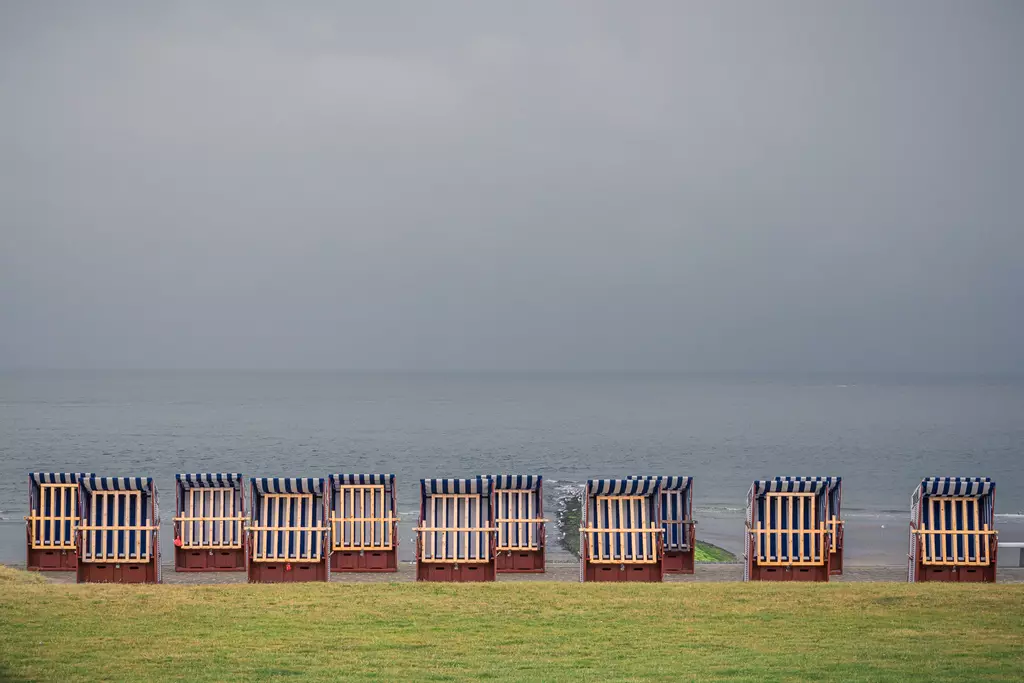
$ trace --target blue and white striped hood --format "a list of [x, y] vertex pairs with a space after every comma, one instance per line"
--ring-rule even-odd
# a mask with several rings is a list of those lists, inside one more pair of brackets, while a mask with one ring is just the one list
[[641, 478], [587, 480], [587, 492], [588, 496], [607, 495], [652, 495], [659, 490], [659, 481], [655, 478], [645, 477]]
[[489, 495], [491, 488], [490, 476], [478, 476], [473, 478], [459, 479], [421, 479], [421, 491], [424, 498], [436, 494], [472, 494]]
[[777, 477], [769, 480], [757, 480], [753, 482], [750, 493], [755, 497], [759, 497], [769, 493], [818, 493], [824, 490], [829, 490], [833, 489], [841, 484], [841, 477]]
[[332, 490], [343, 485], [382, 485], [386, 487], [394, 486], [395, 474], [332, 474], [328, 476], [328, 481]]
[[241, 473], [179, 473], [175, 475], [176, 482], [180, 488], [184, 489], [195, 488], [235, 488], [240, 489], [244, 479]]
[[956, 496], [979, 497], [987, 495], [995, 490], [995, 483], [987, 477], [931, 477], [923, 480], [919, 490], [926, 496], [934, 495], [939, 496]]
[[153, 479], [150, 477], [98, 477], [93, 474], [82, 476], [81, 483], [82, 487], [87, 491], [125, 491], [129, 490], [150, 491], [154, 489]]
[[254, 493], [261, 494], [309, 493], [316, 495], [323, 495], [325, 480], [321, 478], [254, 478], [250, 479]]
[[503, 474], [491, 476], [493, 488], [496, 490], [535, 490], [541, 487], [542, 479], [542, 475], [521, 475]]

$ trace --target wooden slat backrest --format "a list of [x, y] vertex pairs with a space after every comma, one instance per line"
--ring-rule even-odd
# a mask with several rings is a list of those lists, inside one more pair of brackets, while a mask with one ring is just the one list
[[143, 521], [149, 517], [144, 492], [139, 490], [109, 491], [96, 491], [90, 492], [86, 518], [80, 527], [83, 543], [80, 561], [89, 562], [115, 562], [120, 561], [149, 562], [152, 554], [152, 534], [159, 528]]
[[666, 549], [689, 549], [689, 530], [693, 523], [690, 518], [689, 501], [689, 493], [687, 489], [661, 490], [661, 516], [662, 526], [665, 530], [664, 544]]
[[758, 564], [768, 566], [814, 566], [824, 564], [831, 549], [831, 543], [825, 539], [830, 533], [827, 520], [817, 521], [817, 495], [812, 492], [771, 492], [764, 496], [764, 514], [757, 519], [755, 528], [750, 531], [754, 534]]
[[976, 497], [942, 496], [929, 496], [922, 500], [921, 526], [914, 531], [920, 539], [922, 564], [928, 565], [990, 566], [989, 537], [995, 534], [987, 522], [982, 522], [982, 501]]
[[338, 485], [331, 514], [331, 527], [332, 549], [342, 551], [391, 550], [394, 546], [392, 527], [397, 518], [392, 515], [390, 500], [384, 485], [358, 485]]
[[657, 536], [665, 532], [648, 512], [651, 502], [650, 496], [622, 495], [594, 496], [593, 509], [587, 513], [593, 516], [583, 530], [588, 539], [588, 560], [593, 563], [636, 564], [650, 564], [659, 561]]
[[236, 489], [229, 487], [192, 487], [182, 489], [184, 513], [174, 519], [180, 523], [181, 547], [189, 549], [234, 549], [241, 548], [243, 544], [243, 526], [245, 518], [240, 509], [236, 509], [237, 495]]
[[496, 489], [495, 494], [495, 521], [497, 532], [497, 551], [524, 550], [533, 550], [540, 548], [540, 526], [545, 520], [538, 515], [537, 489]]
[[490, 541], [495, 528], [491, 526], [487, 509], [488, 498], [480, 494], [430, 494], [425, 501], [425, 515], [422, 526], [415, 529], [420, 535], [421, 560], [443, 563], [486, 563], [491, 561]]
[[258, 523], [248, 527], [253, 534], [252, 561], [263, 562], [296, 561], [319, 562], [322, 557], [323, 534], [329, 531], [329, 527], [321, 525], [318, 519], [320, 505], [313, 493], [263, 493], [252, 503], [259, 506]]
[[44, 549], [63, 550], [74, 549], [76, 544], [75, 532], [77, 527], [78, 517], [77, 500], [78, 484], [50, 483], [40, 483], [39, 487], [37, 505], [26, 519], [30, 524], [31, 548], [36, 549]]

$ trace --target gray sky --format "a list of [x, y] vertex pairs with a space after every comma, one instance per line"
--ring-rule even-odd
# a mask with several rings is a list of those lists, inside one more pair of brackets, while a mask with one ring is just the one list
[[409, 369], [558, 369], [1024, 371], [1024, 2], [651, 2], [75, 3], [12, 1], [0, 3], [0, 367], [187, 367]]

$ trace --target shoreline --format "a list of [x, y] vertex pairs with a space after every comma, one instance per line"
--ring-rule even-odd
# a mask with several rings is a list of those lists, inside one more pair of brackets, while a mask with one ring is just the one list
[[[844, 575], [830, 577], [830, 582], [843, 583], [873, 583], [878, 582], [907, 583], [907, 565], [861, 564], [846, 564]], [[698, 562], [694, 575], [666, 574], [664, 583], [743, 582], [743, 562]], [[175, 572], [172, 564], [163, 563], [162, 568], [162, 585], [192, 586], [215, 585], [248, 585], [245, 572], [200, 573], [196, 572]], [[547, 571], [542, 574], [499, 574], [496, 583], [579, 583], [579, 562], [548, 562]], [[331, 584], [400, 583], [416, 583], [415, 562], [399, 562], [398, 571], [387, 573], [332, 573], [330, 579]], [[999, 565], [997, 575], [997, 584], [1024, 584], [1024, 567]], [[33, 572], [48, 583], [58, 585], [76, 585], [75, 572]], [[24, 569], [24, 563], [0, 565], [16, 569]]]

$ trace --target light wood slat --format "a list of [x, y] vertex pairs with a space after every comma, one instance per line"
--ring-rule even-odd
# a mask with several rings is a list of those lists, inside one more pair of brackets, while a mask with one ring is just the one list
[[331, 529], [325, 524], [316, 524], [317, 503], [314, 494], [308, 493], [262, 494], [258, 504], [261, 511], [261, 522], [249, 525], [248, 530], [252, 535], [252, 562], [318, 561], [322, 560], [322, 533], [328, 533]]
[[[496, 497], [497, 512], [495, 522], [498, 530], [497, 543], [497, 551], [534, 550], [539, 549], [539, 531], [536, 526], [550, 520], [536, 516], [536, 490], [498, 490]], [[513, 534], [513, 528], [519, 533]]]
[[643, 496], [596, 496], [594, 500], [595, 512], [595, 526], [584, 526], [579, 530], [591, 539], [588, 550], [588, 561], [594, 563], [617, 564], [650, 564], [658, 561], [656, 546], [657, 534], [665, 533], [664, 528], [656, 527], [654, 521], [648, 521], [646, 512], [647, 498]]
[[[989, 551], [989, 537], [997, 535], [997, 530], [990, 530], [988, 524], [980, 524], [979, 508], [981, 503], [978, 498], [955, 496], [932, 496], [922, 503], [932, 512], [927, 522], [922, 521], [921, 528], [911, 531], [920, 538], [921, 558], [922, 564], [933, 566], [988, 566], [992, 563]], [[956, 529], [958, 507], [965, 529]], [[974, 555], [972, 560], [970, 549], [970, 541], [974, 541]], [[949, 516], [945, 515], [947, 502], [949, 506]], [[961, 557], [958, 549], [961, 545], [964, 549]]]
[[185, 513], [174, 518], [179, 524], [181, 548], [196, 550], [239, 549], [243, 547], [242, 528], [245, 518], [241, 511], [235, 511], [235, 490], [230, 487], [194, 487], [188, 489], [184, 500], [185, 506]]
[[[150, 535], [159, 528], [155, 525], [143, 523], [143, 492], [135, 490], [121, 491], [95, 491], [91, 493], [89, 523], [78, 527], [83, 533], [83, 552], [80, 561], [88, 562], [151, 561]], [[119, 521], [119, 511], [124, 511], [124, 521]]]
[[24, 518], [29, 524], [31, 539], [31, 548], [36, 549], [63, 550], [75, 549], [76, 544], [75, 532], [80, 527], [77, 509], [77, 484], [39, 484], [38, 509], [31, 510], [29, 515]]
[[823, 522], [817, 524], [816, 492], [772, 492], [765, 495], [764, 512], [767, 519], [758, 519], [753, 528], [747, 528], [754, 539], [758, 564], [766, 566], [817, 566], [825, 563], [827, 556], [825, 548], [832, 548], [833, 531]]
[[394, 546], [388, 526], [398, 519], [387, 513], [388, 504], [384, 485], [343, 485], [338, 487], [337, 503], [330, 519], [332, 532], [332, 549], [342, 551], [391, 550]]
[[[490, 544], [487, 534], [498, 532], [497, 526], [484, 526], [484, 500], [480, 494], [431, 494], [426, 504], [427, 514], [423, 524], [413, 529], [418, 535], [423, 560], [438, 563], [485, 563], [490, 561]], [[460, 551], [460, 535], [463, 546]]]

